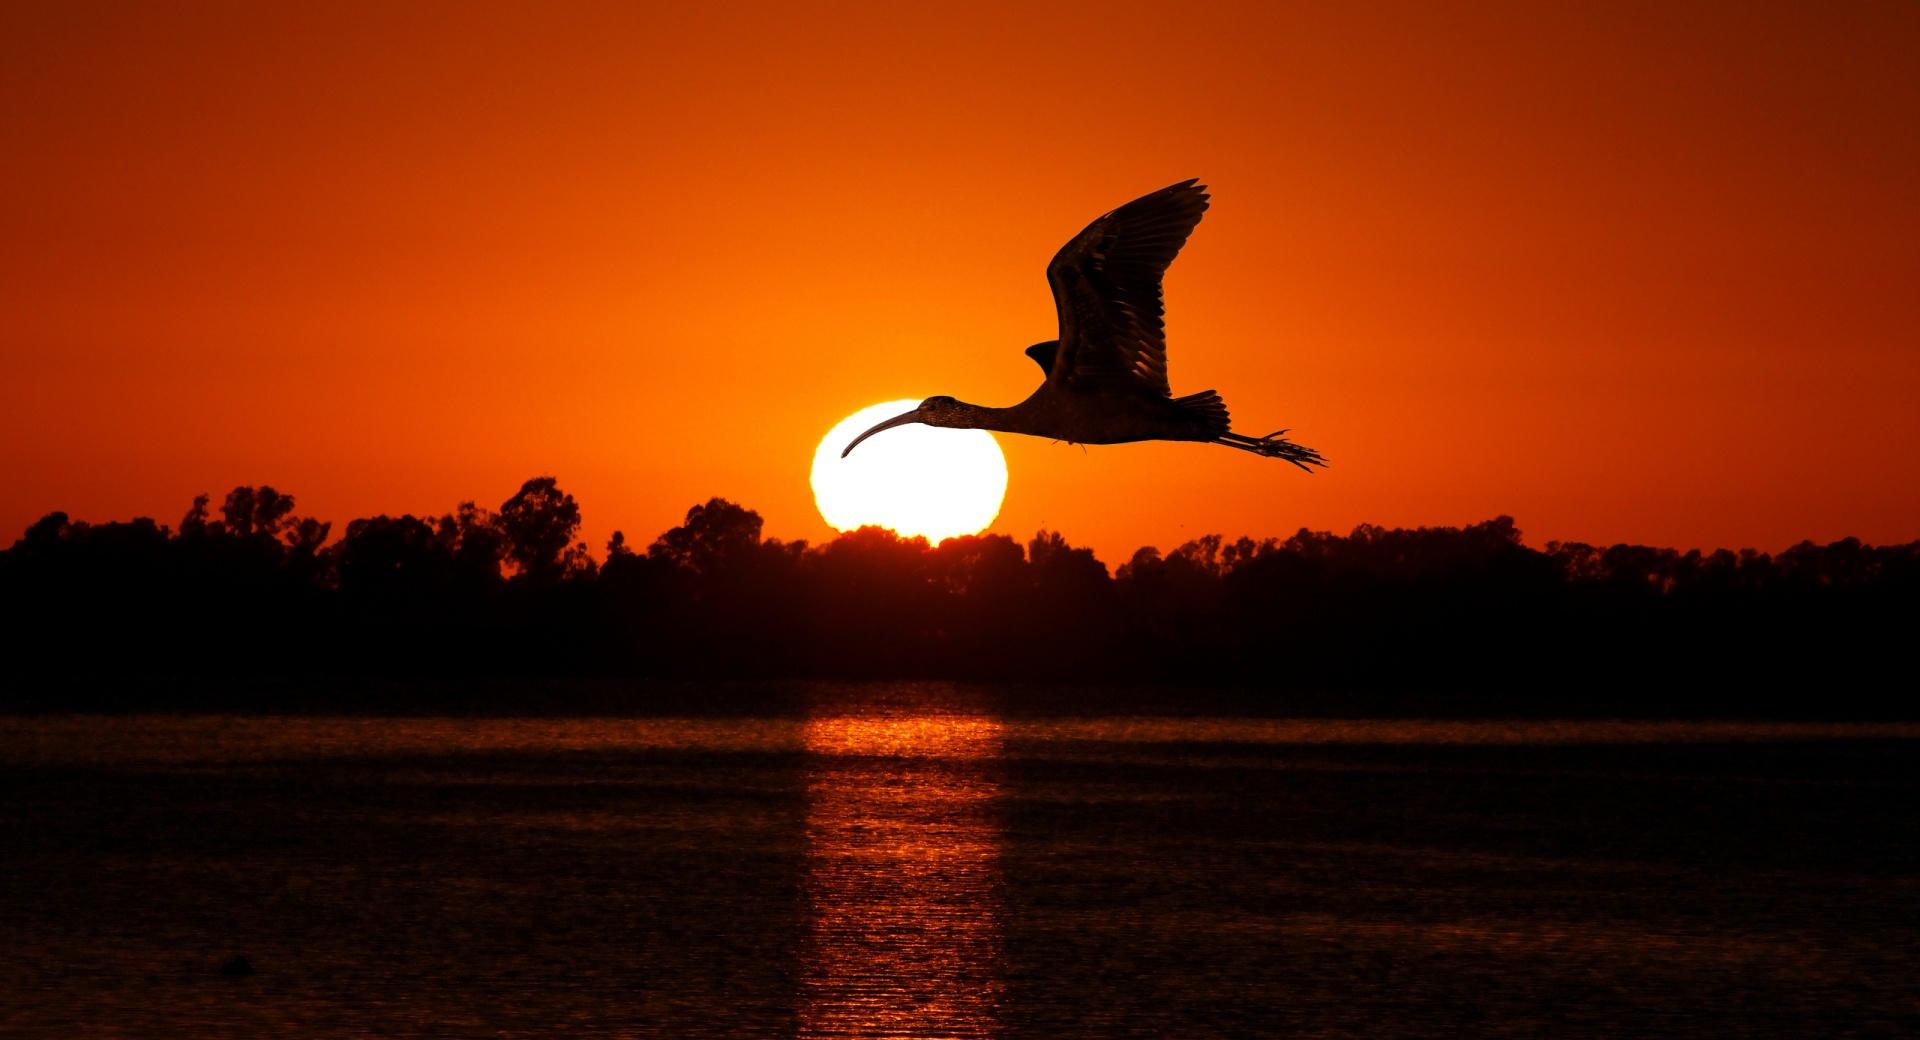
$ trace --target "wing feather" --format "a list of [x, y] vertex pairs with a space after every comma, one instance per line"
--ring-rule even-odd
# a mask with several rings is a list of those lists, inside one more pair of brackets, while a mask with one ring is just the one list
[[1047, 383], [1077, 390], [1126, 389], [1170, 397], [1165, 351], [1162, 277], [1208, 208], [1206, 187], [1191, 179], [1141, 197], [1098, 218], [1060, 249], [1047, 267], [1059, 320], [1059, 346]]

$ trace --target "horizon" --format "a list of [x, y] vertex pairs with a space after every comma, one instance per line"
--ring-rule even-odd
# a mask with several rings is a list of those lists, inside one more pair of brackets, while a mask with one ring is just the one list
[[[758, 512], [718, 498], [690, 508], [683, 524], [592, 557], [578, 540], [582, 508], [552, 477], [535, 477], [495, 511], [467, 503], [445, 515], [356, 518], [326, 547], [329, 524], [297, 514], [297, 501], [270, 488], [235, 488], [215, 511], [203, 495], [174, 532], [151, 521], [94, 527], [51, 514], [0, 556], [0, 618], [21, 648], [13, 664], [26, 675], [125, 675], [135, 683], [53, 684], [66, 705], [168, 703], [169, 693], [140, 693], [142, 674], [545, 675], [1130, 681], [1243, 684], [1271, 692], [1413, 684], [1453, 704], [1535, 704], [1541, 675], [1559, 675], [1561, 691], [1541, 704], [1567, 706], [1574, 685], [1612, 703], [1685, 704], [1695, 711], [1809, 710], [1804, 681], [1849, 682], [1887, 667], [1911, 621], [1920, 545], [1804, 544], [1778, 554], [1559, 543], [1530, 548], [1507, 516], [1464, 527], [1358, 527], [1349, 535], [1303, 531], [1283, 540], [1204, 536], [1164, 552], [1144, 547], [1113, 566], [1056, 531], [1023, 542], [998, 533], [930, 542], [873, 525], [818, 543], [768, 539]], [[1883, 700], [1870, 683], [1851, 695], [1823, 694], [1821, 710], [1870, 711]], [[1617, 646], [1606, 665], [1582, 658], [1579, 646]], [[1614, 688], [1654, 668], [1673, 683]], [[1841, 661], [1829, 651], [1840, 640], [1859, 648]], [[40, 704], [30, 682], [14, 706]]]
[[[1109, 557], [1096, 546], [1075, 540], [1068, 531], [1042, 527], [1025, 534], [993, 529], [936, 539], [901, 533], [879, 523], [830, 532], [825, 538], [791, 538], [762, 527], [761, 541], [804, 545], [810, 549], [875, 529], [904, 543], [923, 542], [930, 550], [956, 538], [1007, 538], [1024, 551], [1030, 540], [1048, 535], [1062, 536], [1072, 548], [1088, 550], [1111, 574], [1144, 549], [1166, 555], [1211, 536], [1224, 545], [1246, 540], [1258, 545], [1284, 542], [1304, 534], [1351, 538], [1365, 528], [1387, 533], [1462, 530], [1505, 521], [1513, 527], [1520, 545], [1542, 553], [1557, 545], [1583, 545], [1600, 550], [1624, 546], [1681, 554], [1756, 553], [1771, 557], [1804, 546], [1822, 548], [1853, 540], [1866, 548], [1894, 548], [1920, 543], [1920, 537], [1898, 541], [1878, 542], [1849, 534], [1826, 540], [1803, 538], [1777, 548], [1750, 546], [1671, 546], [1632, 542], [1586, 542], [1579, 539], [1531, 539], [1520, 519], [1506, 512], [1460, 523], [1399, 526], [1362, 521], [1346, 529], [1298, 527], [1288, 531], [1265, 532], [1214, 530], [1192, 534], [1170, 543], [1148, 542]], [[417, 512], [382, 511], [344, 519], [321, 516], [302, 508], [300, 495], [269, 484], [237, 486], [227, 492], [271, 490], [293, 504], [288, 521], [311, 519], [327, 526], [327, 535], [316, 548], [328, 549], [339, 545], [351, 523], [366, 520], [410, 517], [430, 521], [454, 515], [468, 503], [496, 516], [499, 508], [468, 497], [447, 508]], [[706, 500], [689, 505], [676, 522], [650, 536], [625, 525], [608, 526], [608, 537], [596, 543], [585, 536], [592, 510], [584, 503], [579, 505], [581, 537], [577, 544], [595, 563], [604, 565], [610, 554], [610, 538], [621, 535], [625, 549], [644, 555], [649, 545], [682, 524], [694, 511], [719, 502], [742, 509], [765, 522], [765, 516], [751, 503], [710, 495]], [[173, 538], [181, 535], [181, 521], [148, 514], [102, 519], [77, 516], [63, 509], [45, 510], [10, 540], [0, 537], [0, 554], [20, 545], [29, 527], [55, 515], [65, 516], [68, 522], [92, 526], [149, 521]], [[225, 497], [203, 492], [189, 497], [183, 518], [203, 494], [208, 515], [217, 518]], [[527, 479], [522, 489], [538, 481], [554, 480], [557, 490], [575, 499], [551, 474]]]

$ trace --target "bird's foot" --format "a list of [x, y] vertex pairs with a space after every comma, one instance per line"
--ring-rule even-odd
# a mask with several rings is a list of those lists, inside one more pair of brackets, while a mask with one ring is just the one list
[[1285, 436], [1291, 429], [1282, 429], [1259, 438], [1232, 433], [1220, 436], [1219, 442], [1269, 458], [1281, 459], [1311, 474], [1310, 466], [1326, 467], [1327, 463], [1317, 450], [1285, 440]]

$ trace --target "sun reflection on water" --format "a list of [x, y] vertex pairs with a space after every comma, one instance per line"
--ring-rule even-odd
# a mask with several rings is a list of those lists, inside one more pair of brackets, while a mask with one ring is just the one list
[[995, 1035], [1001, 980], [999, 765], [1002, 735], [998, 720], [973, 716], [924, 716], [905, 718], [831, 717], [808, 721], [804, 739], [809, 754], [807, 891], [811, 925], [802, 966], [801, 1035], [817, 1037], [979, 1037]]

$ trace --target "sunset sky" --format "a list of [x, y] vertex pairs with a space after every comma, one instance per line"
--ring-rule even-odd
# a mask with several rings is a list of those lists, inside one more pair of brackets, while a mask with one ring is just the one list
[[1109, 561], [1208, 532], [1285, 535], [1303, 526], [1460, 524], [1511, 513], [1534, 545], [1553, 539], [1778, 549], [1803, 538], [1920, 539], [1920, 4], [1218, 6], [1108, 3], [1081, 5], [200, 5], [8, 4], [0, 25], [0, 547], [53, 508], [93, 522], [145, 514], [175, 524], [194, 493], [269, 482], [324, 519], [500, 504], [526, 477], [549, 472], [580, 499], [596, 553], [616, 526], [643, 544], [714, 494], [757, 508], [778, 538], [828, 538], [807, 486], [814, 446], [833, 423], [874, 402], [939, 394], [1012, 405], [1039, 382], [1022, 348], [1056, 334], [1043, 268], [1054, 250], [1101, 211], [1188, 176], [1212, 185], [1214, 205], [1166, 280], [1173, 391], [1220, 390], [1244, 433], [1286, 427], [1333, 462], [1317, 475], [1214, 446], [1153, 444], [1088, 449], [1002, 436], [1011, 476], [998, 533], [1058, 529]]

